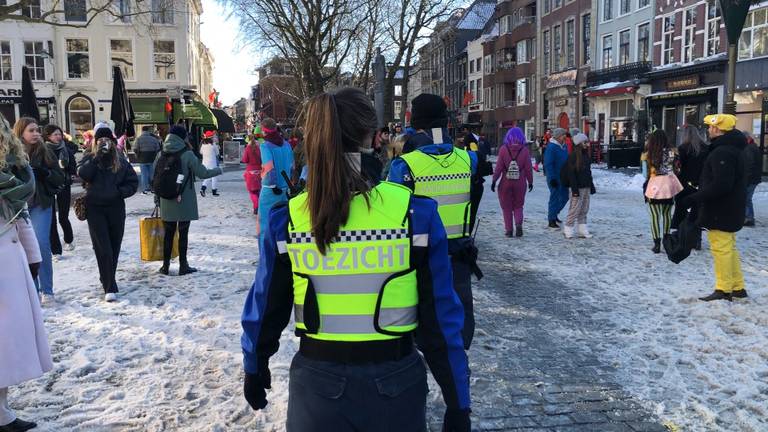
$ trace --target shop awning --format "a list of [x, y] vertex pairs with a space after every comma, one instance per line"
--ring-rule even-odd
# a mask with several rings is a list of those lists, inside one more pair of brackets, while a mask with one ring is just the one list
[[211, 109], [218, 123], [218, 131], [225, 133], [234, 133], [236, 132], [232, 118], [224, 111], [220, 109]]
[[198, 100], [194, 100], [190, 103], [184, 105], [176, 101], [173, 105], [173, 119], [175, 124], [181, 119], [191, 120], [196, 126], [211, 126], [217, 129], [218, 125], [216, 118], [209, 108], [202, 102]]
[[167, 123], [168, 119], [165, 110], [166, 97], [130, 97], [130, 101], [134, 111], [135, 120], [135, 124], [160, 124]]
[[626, 94], [631, 94], [636, 92], [639, 86], [630, 81], [626, 81], [624, 82], [615, 82], [589, 88], [584, 90], [584, 97], [595, 97], [612, 96]]

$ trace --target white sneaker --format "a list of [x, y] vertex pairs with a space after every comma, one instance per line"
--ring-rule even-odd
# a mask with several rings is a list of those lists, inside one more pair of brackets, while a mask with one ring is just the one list
[[117, 294], [115, 293], [106, 293], [104, 298], [106, 302], [113, 302], [117, 301]]
[[56, 304], [55, 298], [53, 294], [42, 294], [41, 297], [41, 305], [44, 306], [52, 306]]
[[65, 243], [63, 247], [63, 250], [68, 251], [74, 251], [75, 249], [74, 243]]
[[578, 227], [578, 233], [581, 237], [586, 238], [592, 238], [593, 236], [589, 231], [587, 225], [585, 224], [579, 224]]
[[61, 257], [61, 255], [52, 255], [52, 262], [57, 263], [60, 261]]
[[563, 233], [566, 239], [572, 239], [574, 236], [574, 228], [566, 225], [563, 225]]

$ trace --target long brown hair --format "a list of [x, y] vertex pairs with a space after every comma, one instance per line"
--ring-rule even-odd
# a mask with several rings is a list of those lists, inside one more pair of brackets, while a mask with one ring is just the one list
[[[116, 173], [120, 170], [121, 166], [120, 156], [119, 156], [115, 140], [111, 138], [109, 138], [112, 142], [112, 148], [110, 152], [110, 167], [112, 172]], [[93, 140], [90, 150], [90, 154], [95, 158], [99, 151], [99, 147], [98, 140]], [[102, 160], [106, 160], [104, 157]]]
[[367, 96], [361, 90], [348, 88], [332, 94], [323, 93], [314, 97], [307, 102], [301, 116], [305, 137], [304, 146], [308, 169], [307, 185], [310, 219], [316, 244], [321, 253], [325, 254], [327, 248], [338, 234], [341, 225], [345, 223], [349, 216], [350, 203], [356, 193], [362, 193], [367, 202], [371, 188], [361, 172], [350, 164], [345, 152], [359, 152], [359, 147], [366, 147], [364, 142], [377, 127], [376, 114]]
[[30, 124], [38, 124], [39, 128], [38, 120], [30, 117], [21, 117], [16, 122], [13, 129], [14, 133], [24, 146], [25, 152], [27, 153], [31, 160], [42, 160], [44, 164], [51, 168], [57, 166], [57, 161], [52, 152], [47, 150], [42, 139], [42, 135], [40, 141], [36, 143], [28, 143], [23, 140], [23, 133]]
[[668, 148], [668, 142], [666, 134], [661, 130], [655, 130], [648, 136], [647, 141], [648, 163], [656, 170], [660, 170], [663, 163], [664, 153]]

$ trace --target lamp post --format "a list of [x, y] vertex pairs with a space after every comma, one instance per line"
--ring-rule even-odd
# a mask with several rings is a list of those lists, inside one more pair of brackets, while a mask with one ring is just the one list
[[728, 41], [728, 63], [726, 81], [726, 99], [724, 105], [724, 113], [736, 115], [735, 88], [735, 77], [736, 65], [738, 58], [738, 41], [744, 26], [745, 20], [750, 8], [751, 0], [719, 0], [720, 8], [725, 24]]

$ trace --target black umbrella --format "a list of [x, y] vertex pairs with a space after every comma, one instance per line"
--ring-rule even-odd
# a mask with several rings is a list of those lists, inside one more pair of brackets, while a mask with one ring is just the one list
[[32, 83], [31, 74], [27, 66], [22, 66], [22, 90], [20, 109], [20, 113], [21, 117], [31, 117], [35, 119], [39, 122], [40, 120], [40, 113], [34, 88]]
[[134, 122], [135, 116], [127, 92], [121, 71], [118, 66], [113, 66], [113, 88], [112, 97], [110, 119], [115, 123], [114, 131], [116, 136], [119, 137], [126, 133], [129, 138], [135, 136]]

